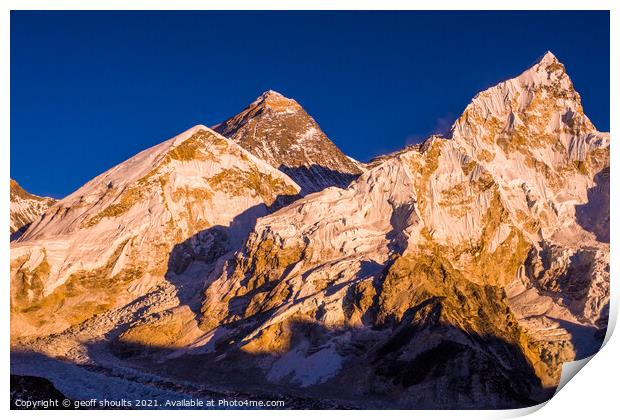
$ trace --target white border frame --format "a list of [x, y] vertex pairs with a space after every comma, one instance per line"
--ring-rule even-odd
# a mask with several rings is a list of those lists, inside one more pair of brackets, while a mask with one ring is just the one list
[[[233, 0], [221, 1], [180, 0], [176, 1], [154, 0], [88, 0], [57, 0], [53, 2], [42, 0], [5, 0], [0, 5], [0, 132], [0, 177], [3, 181], [0, 190], [0, 209], [5, 221], [9, 219], [10, 111], [10, 10], [244, 10], [272, 10], [277, 9], [300, 10], [534, 10], [610, 10], [611, 62], [610, 132], [615, 133], [620, 129], [619, 122], [618, 94], [619, 56], [613, 48], [618, 48], [619, 24], [616, 2], [609, 0], [590, 0], [586, 3], [552, 0], [491, 1], [477, 0], [462, 1], [454, 0], [439, 0], [415, 3], [404, 0], [384, 0], [380, 1], [360, 0], [297, 0], [293, 1], [279, 0]], [[384, 415], [401, 419], [424, 418], [501, 418], [521, 416], [535, 411], [534, 417], [583, 418], [588, 415], [588, 420], [617, 412], [618, 398], [615, 385], [619, 371], [620, 343], [617, 338], [608, 341], [618, 318], [618, 290], [614, 249], [612, 245], [611, 260], [611, 288], [610, 323], [605, 345], [581, 373], [547, 403], [528, 409], [498, 411], [391, 411], [387, 412], [363, 411], [297, 411], [293, 414], [300, 420], [315, 420], [317, 414], [324, 418], [360, 417], [373, 418]], [[1, 378], [4, 390], [1, 399], [2, 408], [9, 409], [9, 349], [10, 345], [9, 286], [8, 278], [10, 254], [8, 234], [0, 244], [0, 252], [3, 274], [0, 278], [1, 293], [3, 297], [1, 347], [3, 359]], [[249, 416], [270, 420], [288, 417], [291, 411], [236, 411], [186, 411], [179, 415], [200, 418], [209, 416], [242, 417]], [[46, 415], [55, 418], [77, 418], [87, 413], [78, 411], [10, 411], [11, 416], [27, 418], [39, 418]], [[132, 411], [117, 411], [113, 415], [125, 418], [146, 414], [150, 417], [165, 418], [173, 414], [167, 411], [136, 412]], [[615, 136], [612, 134], [611, 165], [612, 184], [618, 177], [619, 148], [613, 146]], [[618, 195], [612, 194], [610, 205], [611, 214], [620, 215]], [[617, 243], [618, 224], [611, 217], [611, 243]], [[92, 411], [87, 414], [96, 418], [107, 418], [109, 413], [102, 411]]]

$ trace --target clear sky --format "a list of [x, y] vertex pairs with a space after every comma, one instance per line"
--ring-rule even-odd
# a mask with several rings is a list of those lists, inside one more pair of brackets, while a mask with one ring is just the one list
[[329, 137], [347, 154], [362, 161], [417, 141], [434, 132], [446, 131], [477, 92], [522, 72], [549, 49], [563, 62], [583, 100], [585, 111], [599, 130], [609, 131], [609, 12], [18, 12], [11, 13], [11, 176], [33, 193], [61, 198], [95, 176], [140, 151], [197, 124], [213, 125], [239, 112], [265, 90], [272, 89], [297, 100], [315, 118]]

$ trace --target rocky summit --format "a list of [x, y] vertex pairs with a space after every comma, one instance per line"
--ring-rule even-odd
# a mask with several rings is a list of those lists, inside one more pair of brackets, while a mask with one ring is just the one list
[[271, 90], [264, 93], [239, 114], [213, 127], [214, 130], [236, 142], [244, 148], [290, 176], [302, 189], [303, 194], [319, 191], [332, 186], [344, 188], [364, 170], [364, 165], [343, 154], [333, 142], [324, 134], [319, 126], [295, 100], [287, 98], [277, 92]]
[[65, 396], [79, 400], [77, 385], [92, 377], [91, 394], [110, 392], [110, 383], [134, 393], [159, 396], [175, 393], [192, 396], [221, 391], [286, 398], [296, 407], [402, 408], [518, 408], [550, 399], [559, 381], [563, 363], [592, 355], [600, 348], [607, 325], [609, 295], [609, 134], [595, 130], [564, 67], [550, 51], [522, 74], [477, 94], [445, 137], [432, 136], [422, 143], [362, 164], [344, 156], [296, 101], [269, 90], [236, 116], [210, 129], [201, 125], [141, 153], [102, 174], [51, 207], [11, 245], [11, 304], [12, 368], [15, 374], [48, 377]]

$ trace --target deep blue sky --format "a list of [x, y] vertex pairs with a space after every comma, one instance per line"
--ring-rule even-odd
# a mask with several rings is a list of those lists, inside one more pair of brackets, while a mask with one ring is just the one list
[[11, 176], [31, 192], [58, 197], [68, 194], [93, 177], [138, 152], [199, 123], [213, 125], [240, 111], [264, 90], [273, 89], [299, 101], [344, 152], [362, 161], [422, 139], [430, 133], [447, 129], [477, 92], [522, 72], [547, 50], [552, 50], [565, 65], [583, 99], [585, 110], [599, 130], [609, 130], [609, 14], [605, 12], [20, 12], [11, 13]]

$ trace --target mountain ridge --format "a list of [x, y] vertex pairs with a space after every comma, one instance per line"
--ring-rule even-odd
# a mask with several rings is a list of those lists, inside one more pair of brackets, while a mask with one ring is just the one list
[[[547, 53], [539, 63], [519, 76], [478, 94], [454, 126], [452, 138], [432, 137], [420, 146], [393, 154], [367, 171], [346, 190], [327, 190], [303, 199], [259, 220], [243, 251], [226, 263], [221, 273], [210, 276], [202, 308], [204, 329], [214, 331], [194, 345], [199, 348], [212, 341], [234, 352], [273, 354], [270, 376], [292, 383], [306, 383], [300, 370], [287, 371], [293, 377], [273, 373], [279, 367], [278, 357], [298, 357], [311, 364], [311, 353], [301, 343], [291, 349], [280, 337], [294, 320], [329, 326], [334, 331], [316, 345], [330, 348], [343, 362], [313, 385], [350, 375], [345, 361], [359, 357], [337, 349], [344, 338], [338, 331], [351, 331], [351, 346], [356, 347], [354, 331], [368, 326], [397, 334], [407, 313], [413, 310], [419, 275], [410, 265], [452, 284], [458, 296], [478, 296], [471, 305], [494, 306], [510, 315], [508, 325], [498, 328], [503, 321], [490, 315], [484, 323], [456, 315], [463, 303], [446, 301], [436, 308], [442, 321], [482, 336], [492, 335], [518, 346], [533, 367], [542, 387], [551, 387], [558, 381], [562, 362], [586, 354], [596, 347], [595, 332], [605, 328], [605, 310], [609, 297], [608, 246], [578, 223], [575, 206], [588, 202], [598, 173], [608, 165], [609, 134], [597, 132], [582, 113], [579, 96], [556, 59]], [[591, 347], [587, 350], [572, 342], [577, 327], [589, 330]], [[446, 293], [430, 282], [416, 302], [422, 304], [424, 298], [442, 298]], [[287, 256], [280, 264], [269, 263], [272, 254]], [[563, 254], [562, 262], [550, 263], [550, 255]], [[413, 398], [413, 390], [400, 395], [404, 399]], [[411, 341], [412, 351], [425, 347]], [[234, 296], [234, 310], [228, 300]], [[236, 345], [224, 346], [227, 339]], [[354, 312], [345, 311], [352, 303]], [[499, 401], [508, 396], [496, 395]]]
[[56, 200], [50, 197], [42, 197], [29, 193], [22, 188], [16, 181], [11, 178], [10, 181], [10, 227], [11, 241], [18, 239], [29, 226], [32, 223], [38, 219], [50, 206], [54, 204]]
[[[296, 196], [300, 189], [291, 179], [230, 141], [204, 126], [198, 125], [171, 139], [144, 151], [103, 173], [51, 207], [43, 218], [34, 223], [12, 247], [12, 277], [20, 280], [12, 289], [13, 324], [22, 326], [21, 334], [35, 331], [39, 314], [59, 305], [68, 312], [63, 320], [62, 311], [57, 311], [53, 318], [58, 318], [58, 324], [49, 319], [45, 326], [50, 332], [70, 326], [71, 319], [85, 319], [119, 303], [124, 299], [131, 299], [160, 283], [169, 268], [169, 254], [173, 245], [216, 225], [227, 226], [243, 213], [251, 211], [246, 217], [230, 227], [232, 238], [249, 228], [254, 218], [267, 213], [269, 207], [280, 204], [281, 196]], [[97, 283], [115, 285], [126, 292], [104, 298], [107, 290]], [[208, 243], [227, 239], [207, 234], [200, 239]], [[74, 291], [93, 288], [92, 296], [87, 298]], [[96, 289], [102, 301], [96, 304]]]
[[236, 142], [247, 150], [291, 176], [302, 188], [302, 194], [312, 193], [331, 186], [344, 187], [364, 170], [364, 166], [343, 154], [338, 148], [322, 131], [317, 123], [301, 106], [298, 102], [272, 90], [267, 90], [240, 113], [219, 124], [212, 126], [214, 130]]
[[[132, 298], [112, 303], [94, 316], [55, 325], [56, 334], [14, 338], [14, 344], [55, 356], [68, 354], [79, 363], [138, 366], [152, 372], [170, 365], [169, 375], [186, 380], [210, 376], [196, 371], [197, 364], [237, 388], [270, 386], [303, 395], [332, 395], [335, 390], [354, 406], [370, 400], [375, 407], [511, 408], [531, 405], [549, 398], [559, 379], [562, 363], [594, 354], [607, 325], [609, 288], [609, 133], [599, 133], [583, 112], [579, 96], [559, 60], [549, 52], [530, 69], [475, 96], [454, 125], [450, 137], [432, 136], [423, 143], [380, 158], [338, 189], [313, 183], [314, 193], [244, 147], [244, 134], [230, 141], [201, 125], [146, 152], [143, 164], [133, 159], [129, 178], [116, 166], [50, 209], [11, 249], [12, 318], [20, 315], [22, 301], [39, 292], [36, 285], [52, 271], [49, 266], [67, 267], [65, 253], [55, 264], [52, 250], [63, 234], [93, 231], [113, 220], [109, 230], [122, 232], [138, 220], [172, 211], [183, 234], [168, 236], [156, 226], [167, 218], [156, 219], [154, 236], [142, 236], [143, 247], [127, 242], [107, 260], [115, 262], [91, 282], [132, 289]], [[253, 124], [273, 125], [279, 135], [279, 117], [254, 121], [261, 112], [296, 116], [302, 108], [294, 101], [268, 91], [229, 125], [242, 131]], [[127, 262], [164, 259], [166, 264], [151, 268], [150, 281], [114, 278]], [[174, 176], [183, 189], [201, 187], [202, 194], [192, 200], [158, 179], [165, 174]], [[137, 203], [128, 191], [146, 176], [153, 195], [140, 194]], [[77, 297], [71, 289], [66, 301], [42, 308], [62, 312]], [[163, 252], [151, 252], [148, 244], [163, 238]], [[196, 134], [201, 139], [196, 147], [181, 147]], [[124, 247], [135, 247], [141, 257], [127, 255]], [[85, 199], [90, 210], [71, 209]], [[219, 222], [212, 220], [212, 214], [225, 213]], [[119, 194], [105, 194], [109, 188], [119, 188]], [[243, 173], [256, 169], [255, 177], [238, 174]], [[73, 262], [84, 265], [83, 254]], [[261, 188], [268, 178], [272, 188]], [[105, 303], [105, 293], [95, 296]]]

